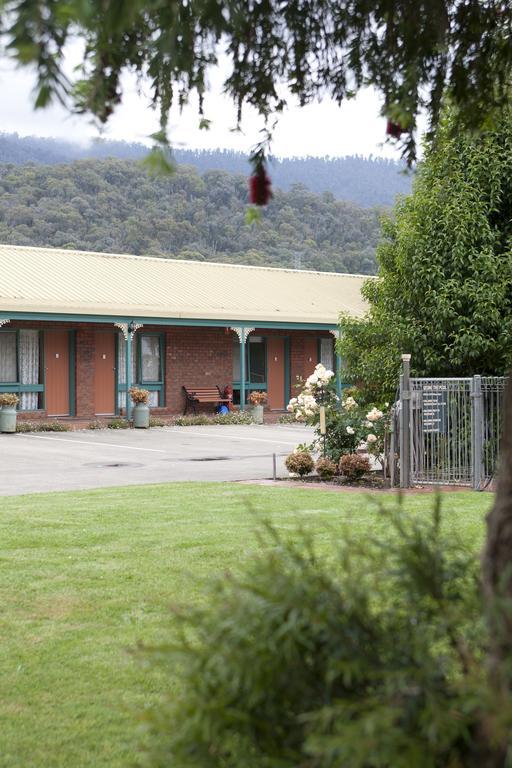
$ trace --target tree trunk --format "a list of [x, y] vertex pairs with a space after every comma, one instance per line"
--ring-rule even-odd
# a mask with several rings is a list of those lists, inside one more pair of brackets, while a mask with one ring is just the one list
[[493, 684], [507, 697], [511, 689], [512, 635], [512, 387], [508, 385], [506, 390], [502, 437], [497, 487], [494, 505], [487, 518], [487, 537], [483, 555], [483, 582], [490, 635], [489, 664]]

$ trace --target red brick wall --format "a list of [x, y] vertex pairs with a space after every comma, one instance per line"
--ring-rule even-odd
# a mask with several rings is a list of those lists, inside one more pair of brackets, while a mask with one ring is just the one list
[[[232, 358], [233, 340], [238, 338], [233, 332], [222, 327], [215, 328], [150, 326], [146, 325], [143, 330], [165, 333], [165, 408], [154, 409], [160, 414], [183, 412], [184, 404], [182, 385], [197, 386], [218, 385], [222, 388], [232, 382]], [[17, 321], [6, 326], [12, 328], [20, 327], [41, 329], [58, 327], [76, 331], [76, 404], [76, 417], [86, 419], [94, 417], [94, 374], [95, 330], [114, 330], [111, 324]], [[256, 329], [253, 333], [257, 335], [270, 335], [287, 336], [290, 340], [290, 385], [291, 397], [295, 394], [294, 385], [298, 376], [305, 378], [311, 373], [312, 365], [306, 358], [304, 343], [307, 336], [316, 339], [321, 336], [329, 336], [328, 332], [268, 329]], [[46, 418], [46, 413], [21, 413], [20, 418]], [[210, 411], [212, 406], [204, 406]]]
[[[233, 332], [220, 328], [203, 328], [171, 327], [166, 330], [166, 409], [174, 413], [183, 411], [184, 405], [183, 386], [218, 386], [222, 389], [232, 381], [232, 348]], [[208, 410], [212, 411], [212, 406], [204, 406]]]

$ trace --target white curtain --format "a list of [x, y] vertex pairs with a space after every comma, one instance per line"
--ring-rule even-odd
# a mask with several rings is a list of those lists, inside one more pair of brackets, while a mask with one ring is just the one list
[[[24, 385], [38, 384], [40, 375], [39, 356], [39, 332], [36, 330], [20, 330], [19, 335], [19, 348], [18, 353], [20, 377], [20, 383]], [[38, 392], [22, 392], [20, 399], [20, 410], [37, 410], [38, 406]]]
[[[123, 335], [119, 332], [118, 341], [118, 378], [119, 384], [126, 384], [126, 342]], [[136, 346], [135, 339], [132, 343], [132, 383], [136, 383]]]
[[16, 331], [0, 331], [0, 383], [17, 383], [16, 349]]
[[[118, 338], [118, 382], [120, 386], [126, 384], [126, 342], [122, 333], [119, 333]], [[132, 371], [131, 373], [132, 385], [136, 383], [137, 379], [136, 354], [136, 350], [137, 346], [135, 336], [132, 342]], [[124, 409], [126, 406], [126, 392], [118, 392], [118, 407]]]
[[141, 335], [141, 356], [142, 382], [155, 382], [160, 381], [160, 340], [158, 336]]
[[320, 361], [323, 366], [328, 370], [334, 371], [334, 342], [332, 338], [320, 338]]

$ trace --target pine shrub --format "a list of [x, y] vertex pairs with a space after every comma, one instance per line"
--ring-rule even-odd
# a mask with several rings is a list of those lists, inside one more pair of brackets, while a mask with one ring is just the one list
[[152, 768], [278, 768], [475, 768], [483, 765], [480, 738], [510, 740], [512, 707], [488, 685], [482, 657], [486, 639], [479, 591], [477, 554], [465, 550], [454, 536], [442, 538], [438, 504], [432, 515], [420, 519], [399, 510], [390, 513], [384, 541], [333, 541], [331, 554], [317, 553], [314, 539], [294, 533], [293, 542], [268, 527], [265, 551], [245, 564], [237, 577], [226, 576], [213, 586], [198, 607], [175, 612], [175, 636], [149, 656], [174, 678], [169, 699], [144, 714], [150, 730], [148, 765]]

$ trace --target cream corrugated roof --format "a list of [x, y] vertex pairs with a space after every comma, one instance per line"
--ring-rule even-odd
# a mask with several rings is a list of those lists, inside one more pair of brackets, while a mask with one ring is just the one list
[[341, 311], [357, 316], [364, 313], [365, 303], [360, 295], [364, 276], [180, 260], [21, 246], [0, 245], [0, 311], [141, 317], [335, 324]]

